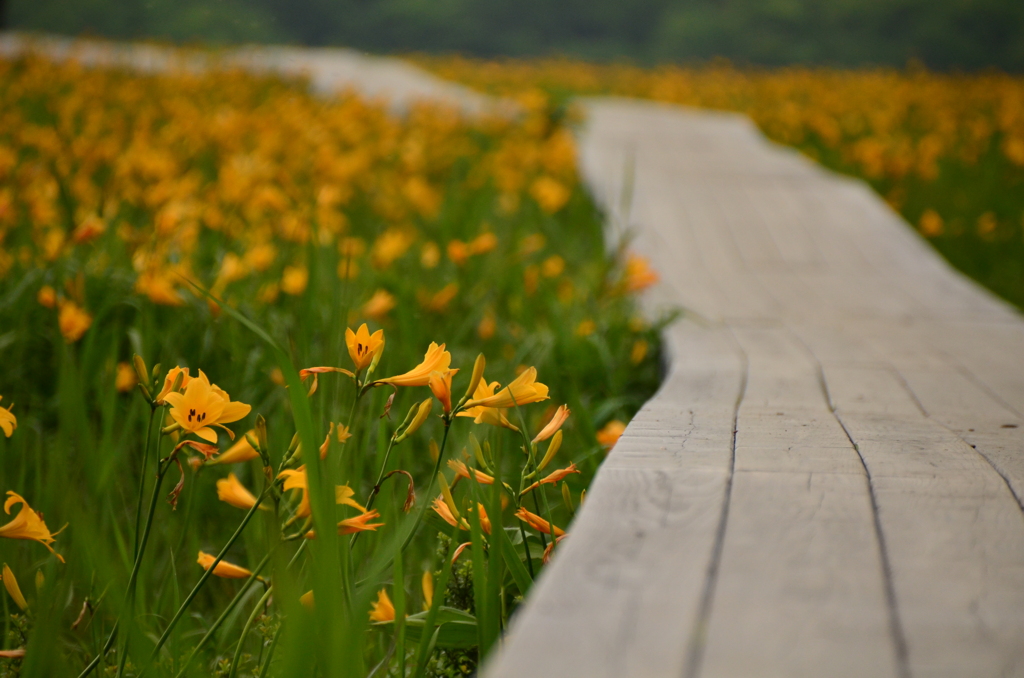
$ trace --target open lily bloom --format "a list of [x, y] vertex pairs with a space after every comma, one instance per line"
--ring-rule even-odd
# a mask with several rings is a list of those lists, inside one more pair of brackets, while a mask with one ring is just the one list
[[371, 621], [378, 622], [387, 622], [394, 621], [395, 617], [395, 609], [385, 589], [381, 589], [378, 593], [377, 599], [373, 604], [369, 616]]
[[183, 368], [175, 366], [168, 371], [162, 388], [155, 400], [159, 404], [165, 404], [165, 398], [170, 393], [179, 373], [182, 374], [182, 380], [179, 386], [182, 389], [187, 388], [188, 384], [191, 380], [189, 373], [189, 368]]
[[213, 427], [222, 428], [230, 433], [224, 424], [238, 421], [250, 413], [252, 407], [243, 403], [231, 401], [225, 391], [210, 383], [206, 375], [200, 370], [198, 378], [191, 379], [184, 393], [169, 392], [165, 397], [165, 401], [171, 405], [170, 415], [184, 430], [212, 443], [217, 443], [217, 434]]
[[[487, 424], [504, 427], [514, 431], [520, 430], [506, 418], [505, 410], [481, 405], [467, 407], [458, 412], [456, 416], [463, 417], [474, 417], [474, 423], [481, 424]], [[495, 391], [499, 386], [498, 381], [488, 383], [482, 375], [474, 391], [472, 400], [468, 404], [484, 400], [493, 396]]]
[[506, 409], [512, 407], [537, 402], [548, 399], [548, 387], [536, 381], [537, 377], [537, 371], [535, 367], [530, 367], [503, 389], [491, 396], [479, 399], [475, 398], [466, 403], [467, 407], [479, 407]]
[[[279, 474], [279, 478], [285, 478], [284, 490], [299, 489], [303, 492], [302, 498], [295, 514], [295, 518], [307, 517], [311, 515], [311, 510], [308, 493], [308, 481], [305, 464], [297, 469], [286, 469]], [[365, 513], [367, 509], [353, 500], [354, 490], [347, 485], [337, 485], [335, 489], [335, 503], [351, 506]]]
[[[234, 473], [230, 473], [227, 478], [219, 479], [216, 484], [218, 499], [234, 507], [246, 510], [251, 509], [256, 503], [256, 498], [238, 479]], [[269, 506], [261, 505], [261, 509], [269, 510]]]
[[345, 337], [348, 351], [357, 371], [363, 370], [379, 359], [385, 345], [383, 330], [378, 330], [370, 335], [367, 326], [364, 322], [355, 333], [347, 327]]
[[431, 342], [422, 362], [410, 371], [403, 374], [379, 380], [375, 383], [397, 386], [424, 386], [428, 385], [431, 372], [439, 372], [443, 373], [449, 370], [451, 359], [451, 354], [445, 350], [445, 344], [438, 344]]
[[5, 513], [10, 514], [11, 506], [21, 503], [21, 509], [15, 518], [6, 524], [0, 527], [0, 537], [15, 539], [33, 540], [42, 544], [63, 563], [65, 558], [55, 552], [50, 545], [55, 542], [56, 533], [51, 533], [40, 514], [33, 510], [28, 504], [25, 499], [13, 491], [8, 491], [8, 498], [4, 505]]

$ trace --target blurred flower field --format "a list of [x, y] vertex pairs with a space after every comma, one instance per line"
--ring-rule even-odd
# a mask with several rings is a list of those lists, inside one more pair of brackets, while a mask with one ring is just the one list
[[544, 562], [555, 555], [598, 463], [659, 382], [659, 331], [666, 318], [651, 322], [639, 314], [634, 295], [658, 278], [624, 243], [605, 243], [601, 215], [578, 185], [573, 141], [557, 98], [529, 95], [519, 116], [469, 119], [441, 106], [419, 105], [399, 118], [381, 104], [350, 96], [321, 100], [300, 83], [224, 70], [149, 76], [30, 57], [0, 62], [0, 471], [10, 522], [0, 526], [4, 615], [0, 675], [257, 676], [468, 675], [496, 641]]
[[560, 99], [577, 94], [626, 96], [745, 113], [774, 141], [793, 146], [830, 168], [865, 179], [955, 266], [1019, 307], [1024, 307], [1024, 77], [991, 72], [976, 74], [937, 74], [912, 66], [906, 70], [840, 70], [796, 67], [771, 70], [743, 70], [724, 63], [692, 68], [666, 66], [646, 69], [624, 65], [597, 65], [565, 60], [476, 61], [453, 57], [416, 57], [416, 61], [443, 76], [495, 94], [526, 96], [533, 91]]

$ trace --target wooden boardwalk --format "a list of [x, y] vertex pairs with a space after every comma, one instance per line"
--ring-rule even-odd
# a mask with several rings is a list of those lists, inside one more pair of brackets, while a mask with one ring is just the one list
[[[769, 145], [745, 118], [621, 100], [591, 100], [580, 144], [585, 179], [599, 201], [637, 236], [633, 247], [650, 257], [664, 280], [645, 300], [651, 307], [684, 306], [689, 314], [666, 333], [671, 368], [663, 387], [636, 417], [600, 471], [568, 538], [516, 617], [504, 647], [483, 673], [489, 678], [680, 678], [985, 677], [1024, 676], [1024, 324], [1020, 315], [951, 269], [863, 184], [829, 174], [790, 151]], [[491, 106], [483, 98], [392, 60], [371, 59], [346, 50], [269, 49], [226, 54], [248, 68], [306, 72], [322, 92], [353, 88], [406, 106], [419, 97], [441, 99], [470, 112]], [[83, 47], [52, 39], [45, 48], [53, 54], [156, 71], [174, 65], [161, 48], [134, 45]], [[21, 36], [0, 35], [0, 54], [26, 49]]]
[[601, 469], [568, 538], [515, 620], [508, 641], [485, 675], [493, 678], [562, 677], [969, 677], [1024, 676], [1024, 324], [1019, 314], [950, 268], [865, 185], [827, 173], [789, 150], [772, 146], [742, 117], [611, 99], [590, 101], [580, 150], [587, 181], [598, 199], [636, 234], [635, 248], [650, 257], [663, 278], [648, 303], [684, 306], [691, 313], [665, 336], [672, 366], [663, 387], [635, 418]]

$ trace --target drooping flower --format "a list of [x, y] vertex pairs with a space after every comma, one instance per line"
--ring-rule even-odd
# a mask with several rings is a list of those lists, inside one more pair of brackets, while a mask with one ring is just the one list
[[185, 389], [191, 380], [189, 373], [189, 368], [182, 368], [177, 366], [169, 370], [165, 378], [163, 386], [156, 398], [157, 404], [162, 405], [166, 403], [165, 399], [168, 394], [172, 392], [172, 389], [179, 373], [183, 374], [179, 389]]
[[51, 533], [44, 521], [41, 514], [33, 510], [28, 504], [25, 499], [13, 491], [7, 491], [8, 497], [4, 505], [4, 512], [10, 514], [11, 506], [21, 503], [21, 508], [18, 514], [8, 523], [0, 527], [0, 537], [15, 539], [33, 540], [42, 544], [63, 563], [65, 558], [55, 552], [50, 545], [55, 542], [55, 536], [61, 532]]
[[191, 379], [183, 394], [174, 392], [167, 394], [163, 399], [171, 405], [170, 415], [184, 430], [212, 443], [217, 443], [217, 433], [213, 427], [218, 427], [230, 432], [224, 425], [237, 421], [249, 414], [251, 407], [247, 404], [231, 401], [226, 393], [218, 387], [210, 383], [206, 375], [200, 369], [198, 377]]
[[573, 461], [570, 466], [563, 469], [556, 470], [547, 476], [525, 488], [521, 494], [529, 492], [543, 484], [555, 484], [562, 480], [569, 475], [581, 473]]
[[[252, 575], [251, 571], [243, 567], [230, 563], [225, 560], [221, 560], [214, 568], [213, 573], [216, 576], [229, 579], [246, 579]], [[199, 550], [197, 562], [204, 570], [208, 570], [213, 564], [217, 557]]]
[[389, 384], [395, 386], [427, 386], [431, 372], [446, 372], [449, 368], [451, 360], [451, 354], [445, 350], [445, 344], [439, 345], [432, 342], [425, 354], [423, 361], [410, 371], [400, 375], [379, 380], [375, 383]]
[[[12, 411], [13, 406], [6, 408], [0, 406], [0, 429], [2, 429], [6, 437], [10, 438], [17, 427], [17, 420]], [[2, 396], [0, 396], [0, 401], [2, 401]]]
[[568, 534], [564, 534], [556, 537], [552, 542], [550, 542], [547, 546], [544, 551], [542, 557], [542, 561], [546, 566], [549, 562], [555, 546], [563, 540]]
[[553, 525], [543, 518], [529, 511], [524, 507], [520, 507], [514, 515], [534, 529], [545, 534], [552, 534], [552, 528], [554, 532], [555, 537], [565, 535], [565, 531]]
[[[220, 479], [216, 482], [217, 495], [219, 500], [239, 509], [248, 510], [252, 508], [256, 503], [257, 499], [238, 479], [234, 473], [229, 473], [228, 477]], [[261, 504], [261, 509], [270, 510], [267, 506]]]
[[507, 386], [491, 396], [482, 398], [475, 398], [466, 403], [466, 407], [479, 407], [505, 409], [515, 406], [533, 403], [548, 399], [548, 387], [536, 381], [537, 377], [536, 367], [529, 367]]
[[603, 446], [609, 449], [613, 447], [626, 429], [626, 424], [619, 420], [612, 420], [605, 425], [596, 435], [597, 441]]
[[370, 620], [376, 622], [387, 622], [394, 621], [395, 617], [395, 609], [385, 589], [381, 589], [378, 593], [377, 599], [373, 604], [369, 616]]
[[431, 372], [428, 378], [428, 385], [434, 395], [442, 404], [445, 414], [450, 413], [452, 408], [451, 401], [451, 390], [452, 378], [458, 371], [458, 369], [449, 369], [442, 373], [437, 371]]
[[351, 358], [356, 368], [356, 371], [360, 371], [370, 366], [374, 361], [378, 359], [384, 348], [385, 342], [383, 330], [378, 330], [371, 335], [364, 322], [355, 333], [350, 329], [346, 328], [346, 344]]
[[535, 444], [548, 439], [558, 431], [571, 414], [571, 410], [565, 405], [561, 405], [556, 411], [550, 420], [532, 440]]

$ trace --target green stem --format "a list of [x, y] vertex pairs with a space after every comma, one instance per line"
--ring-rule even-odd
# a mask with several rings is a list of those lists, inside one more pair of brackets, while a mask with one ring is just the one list
[[[134, 606], [137, 583], [142, 561], [151, 531], [154, 516], [162, 482], [171, 465], [174, 454], [160, 465], [155, 486], [154, 486], [145, 527], [137, 551], [135, 561], [128, 584], [126, 595], [126, 606], [129, 620], [134, 616]], [[118, 665], [117, 678], [122, 678], [128, 655], [128, 644], [130, 637], [131, 624], [129, 625], [124, 635], [124, 650], [121, 654]]]
[[401, 547], [403, 551], [408, 547], [416, 533], [426, 513], [430, 506], [430, 498], [432, 494], [434, 485], [444, 457], [444, 454], [450, 428], [450, 419], [445, 421], [443, 437], [436, 462], [432, 473], [430, 479], [424, 500], [424, 504], [419, 513], [416, 521], [406, 538]]
[[143, 462], [139, 488], [139, 492], [137, 504], [137, 511], [135, 521], [135, 527], [133, 553], [133, 558], [138, 555], [139, 541], [139, 532], [142, 519], [142, 510], [144, 498], [144, 490], [146, 482], [146, 473], [148, 466], [149, 453], [152, 437], [151, 432], [156, 410], [157, 408], [151, 405], [151, 411], [147, 426], [145, 435], [146, 439], [144, 449]]
[[107, 653], [113, 644], [116, 638], [119, 625], [119, 620], [115, 622], [102, 649], [86, 666], [80, 674], [78, 678], [85, 678], [94, 670], [101, 660]]
[[[372, 507], [375, 499], [380, 490], [383, 479], [389, 458], [396, 441], [397, 435], [392, 435], [387, 449], [376, 481], [372, 489], [367, 502], [366, 508], [368, 512]], [[358, 537], [358, 532], [352, 537]]]
[[274, 652], [283, 629], [283, 624], [281, 624], [275, 632], [268, 650], [267, 655], [263, 662], [261, 670], [259, 674], [259, 678], [266, 678]]
[[221, 550], [211, 565], [205, 571], [179, 608], [160, 637], [147, 662], [147, 666], [153, 662], [160, 650], [168, 639], [172, 631], [185, 612], [230, 548], [239, 537], [247, 524], [256, 513], [262, 502], [270, 492], [270, 488], [266, 488], [261, 494], [241, 522], [236, 530]]
[[240, 660], [245, 640], [251, 629], [273, 592], [273, 586], [270, 586], [255, 606], [242, 631], [239, 639], [228, 675], [228, 678], [234, 678], [237, 673], [239, 661]]
[[[251, 585], [256, 580], [259, 573], [269, 560], [271, 554], [267, 553], [264, 557], [252, 572], [252, 573], [220, 615], [193, 649], [180, 668], [175, 678], [181, 678], [198, 652], [208, 642], [234, 609], [240, 602]], [[140, 672], [140, 678], [145, 671]]]

